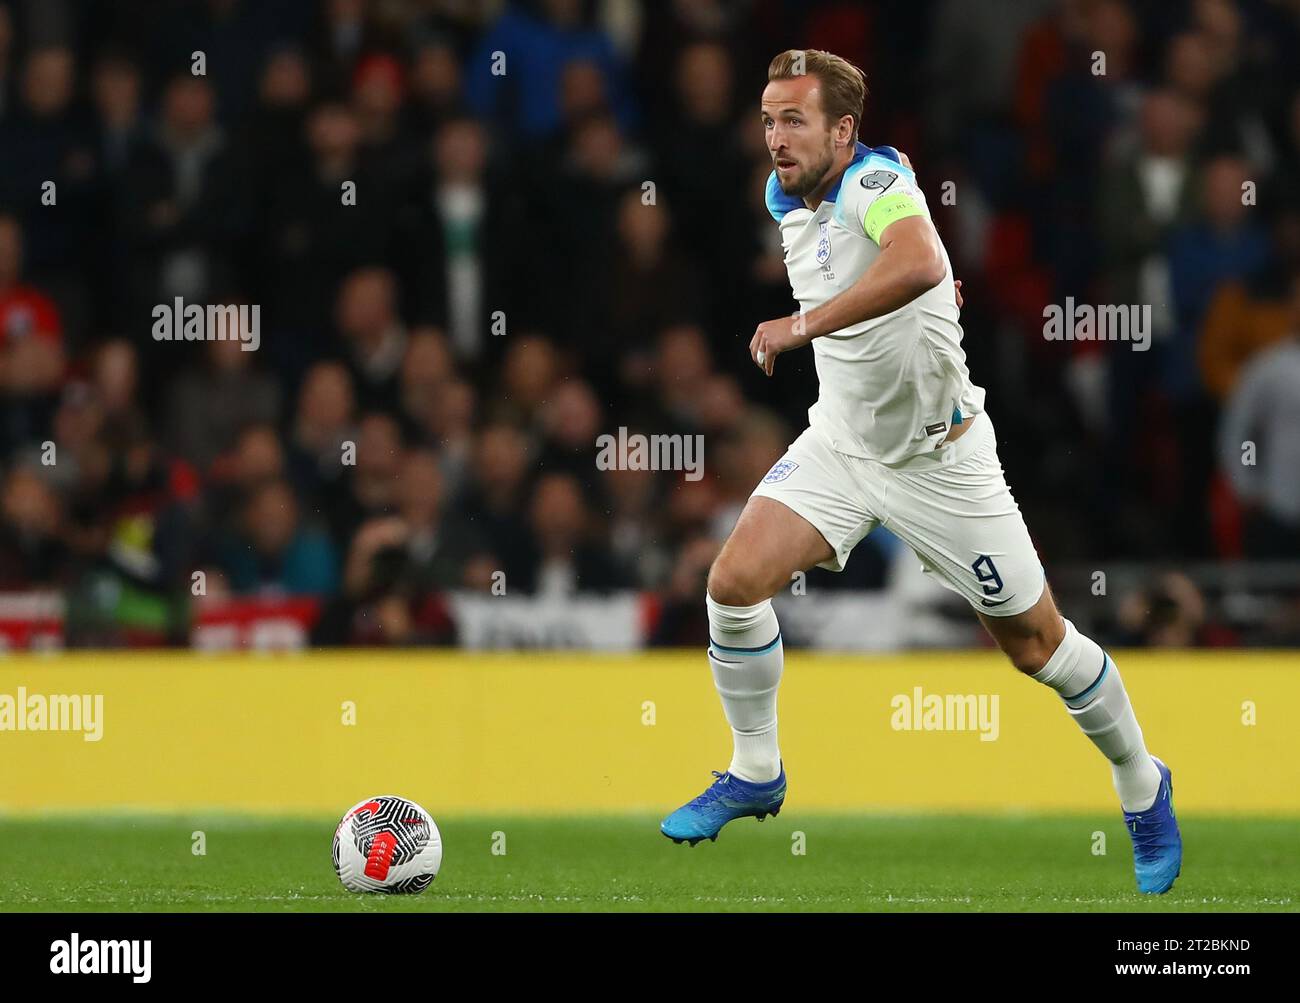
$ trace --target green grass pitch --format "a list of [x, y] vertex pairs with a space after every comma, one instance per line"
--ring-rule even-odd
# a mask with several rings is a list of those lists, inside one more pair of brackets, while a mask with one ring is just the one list
[[[327, 912], [485, 911], [1298, 911], [1300, 897], [1300, 819], [1180, 818], [1186, 846], [1182, 877], [1169, 895], [1141, 896], [1135, 891], [1129, 842], [1120, 820], [1089, 816], [811, 815], [789, 812], [761, 823], [748, 818], [727, 825], [716, 843], [675, 845], [658, 834], [658, 817], [485, 817], [440, 819], [445, 849], [441, 874], [425, 893], [415, 896], [355, 895], [341, 889], [329, 861], [334, 819], [298, 820], [221, 815], [0, 818], [0, 911], [290, 911]], [[205, 833], [206, 855], [192, 853], [194, 831]], [[1105, 833], [1106, 855], [1093, 854], [1094, 832]], [[496, 832], [505, 833], [505, 854], [492, 853]], [[801, 831], [806, 853], [791, 852]]]

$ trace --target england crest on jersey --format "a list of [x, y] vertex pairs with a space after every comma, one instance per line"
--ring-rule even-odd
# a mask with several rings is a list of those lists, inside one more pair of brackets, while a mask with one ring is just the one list
[[763, 483], [776, 483], [785, 479], [798, 467], [798, 463], [794, 461], [782, 459], [775, 464], [763, 479]]
[[816, 250], [816, 260], [819, 265], [827, 262], [831, 253], [831, 245], [829, 231], [829, 220], [824, 220], [819, 223], [819, 237]]

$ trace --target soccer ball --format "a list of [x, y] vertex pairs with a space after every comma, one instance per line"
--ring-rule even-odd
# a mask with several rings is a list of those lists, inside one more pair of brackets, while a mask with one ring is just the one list
[[353, 892], [369, 891], [397, 894], [422, 892], [434, 879], [441, 865], [442, 847], [439, 830], [428, 812], [413, 801], [394, 796], [379, 796], [357, 803], [343, 817], [334, 833], [332, 854], [335, 871], [344, 887]]

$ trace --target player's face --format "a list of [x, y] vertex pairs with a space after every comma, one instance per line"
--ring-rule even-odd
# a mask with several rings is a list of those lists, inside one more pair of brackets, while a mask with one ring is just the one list
[[767, 144], [782, 191], [787, 195], [805, 197], [817, 189], [833, 165], [834, 149], [832, 130], [822, 110], [819, 82], [815, 76], [803, 75], [791, 79], [770, 81], [763, 92], [761, 110]]

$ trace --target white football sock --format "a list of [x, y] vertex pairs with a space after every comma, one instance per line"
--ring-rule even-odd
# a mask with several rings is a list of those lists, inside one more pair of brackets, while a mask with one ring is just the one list
[[1143, 737], [1116, 666], [1095, 642], [1078, 632], [1069, 619], [1064, 619], [1065, 636], [1047, 664], [1031, 677], [1058, 692], [1072, 717], [1112, 764], [1113, 782], [1124, 810], [1130, 812], [1142, 811], [1151, 806], [1158, 792], [1161, 778], [1158, 769], [1145, 748]]
[[780, 774], [780, 756], [777, 738], [777, 692], [783, 669], [783, 649], [778, 622], [770, 599], [753, 606], [737, 607], [717, 603], [705, 592], [710, 628], [709, 661], [727, 719], [733, 731], [734, 751], [729, 772], [743, 780], [760, 783], [775, 780]]

